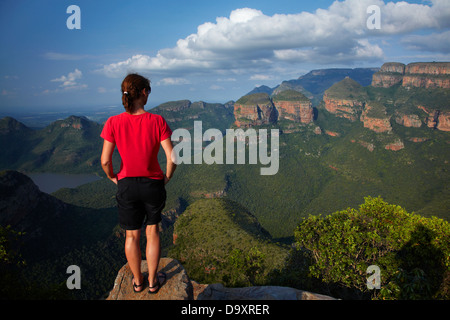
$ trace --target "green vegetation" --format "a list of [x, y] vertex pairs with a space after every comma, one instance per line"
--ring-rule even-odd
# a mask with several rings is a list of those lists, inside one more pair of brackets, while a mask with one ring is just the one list
[[293, 90], [285, 90], [273, 96], [272, 95], [272, 100], [275, 101], [304, 101], [309, 102], [309, 99], [303, 94], [297, 91]]
[[366, 94], [364, 88], [357, 82], [352, 79], [347, 77], [341, 81], [337, 82], [327, 90], [325, 92], [328, 97], [338, 99], [344, 99], [365, 100], [366, 98]]
[[367, 112], [367, 116], [372, 118], [376, 118], [380, 119], [387, 118], [386, 109], [383, 104], [380, 103], [376, 101], [369, 101], [371, 102], [367, 103], [366, 108], [369, 107], [368, 111]]
[[270, 96], [266, 93], [255, 93], [253, 94], [245, 95], [238, 100], [237, 99], [236, 104], [243, 105], [256, 105], [256, 104], [260, 105], [264, 105], [271, 104]]
[[[366, 298], [370, 296], [377, 299], [449, 299], [450, 253], [450, 224], [442, 219], [434, 218], [425, 218], [419, 215], [409, 213], [400, 206], [388, 204], [381, 199], [368, 197], [358, 210], [349, 208], [324, 217], [318, 216], [311, 216], [301, 222], [295, 232], [296, 248], [291, 263], [288, 267], [291, 277], [298, 279], [304, 285], [308, 285], [333, 295], [348, 298]], [[366, 282], [367, 276], [366, 271], [370, 265], [377, 265], [381, 271], [381, 290], [368, 290]], [[292, 261], [301, 261], [300, 265]]]
[[169, 255], [179, 260], [186, 269], [191, 279], [201, 283], [212, 283], [219, 282], [229, 287], [236, 286], [261, 285], [265, 283], [268, 273], [282, 266], [287, 253], [287, 249], [278, 245], [271, 243], [269, 234], [260, 225], [254, 216], [249, 213], [246, 209], [234, 202], [223, 199], [206, 199], [197, 201], [187, 208], [185, 212], [180, 216], [175, 224], [174, 233], [177, 244], [170, 250]]

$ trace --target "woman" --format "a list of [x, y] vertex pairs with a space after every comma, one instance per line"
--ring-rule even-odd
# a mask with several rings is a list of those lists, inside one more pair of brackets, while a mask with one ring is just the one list
[[[130, 74], [122, 81], [122, 102], [125, 108], [125, 112], [109, 118], [105, 124], [101, 136], [104, 140], [101, 158], [101, 165], [108, 178], [119, 186], [116, 197], [118, 206], [120, 226], [126, 230], [125, 253], [129, 266], [133, 274], [133, 288], [136, 293], [144, 290], [144, 279], [141, 269], [140, 235], [142, 226], [146, 225], [146, 235], [147, 239], [146, 254], [148, 269], [149, 293], [157, 293], [166, 276], [163, 272], [157, 273], [160, 256], [160, 241], [158, 224], [161, 220], [161, 212], [165, 205], [166, 195], [165, 186], [171, 179], [176, 167], [171, 157], [173, 147], [170, 137], [172, 132], [163, 117], [145, 111], [144, 107], [151, 91], [149, 80], [137, 74]], [[112, 163], [112, 156], [116, 145], [121, 158], [121, 165], [118, 173], [114, 174]], [[165, 174], [160, 168], [157, 157], [161, 145], [164, 149], [167, 161], [167, 165]]]

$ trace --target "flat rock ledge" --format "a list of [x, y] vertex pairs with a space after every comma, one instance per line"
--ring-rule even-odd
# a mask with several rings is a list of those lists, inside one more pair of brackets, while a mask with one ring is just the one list
[[[185, 269], [177, 260], [169, 258], [161, 258], [158, 270], [166, 273], [167, 277], [166, 281], [157, 294], [148, 294], [148, 280], [143, 291], [136, 293], [133, 291], [132, 280], [133, 276], [127, 263], [119, 271], [114, 283], [114, 287], [109, 294], [106, 300], [336, 300], [332, 297], [313, 293], [288, 287], [274, 286], [259, 286], [239, 288], [229, 288], [225, 287], [221, 284], [200, 284], [190, 280]], [[146, 280], [148, 276], [148, 272], [147, 263], [144, 259], [141, 264], [142, 271]]]

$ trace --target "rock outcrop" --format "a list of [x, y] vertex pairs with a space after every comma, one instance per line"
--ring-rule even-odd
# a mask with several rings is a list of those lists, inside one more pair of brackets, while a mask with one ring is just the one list
[[406, 127], [417, 127], [417, 128], [422, 126], [422, 122], [417, 114], [405, 114], [397, 112], [396, 117], [395, 115], [395, 120], [397, 123]]
[[450, 88], [450, 62], [427, 62], [411, 63], [407, 65], [400, 63], [389, 62], [391, 63], [384, 63], [379, 72], [378, 72], [373, 75], [372, 86], [377, 87], [382, 87], [387, 88], [400, 83], [404, 87], [436, 88]]
[[235, 126], [240, 127], [251, 127], [255, 126], [275, 123], [279, 120], [285, 120], [297, 123], [307, 124], [312, 122], [314, 115], [311, 101], [301, 93], [293, 90], [287, 90], [279, 93], [271, 98], [267, 93], [254, 93], [241, 97], [234, 105]]
[[450, 112], [442, 112], [439, 110], [435, 110], [428, 107], [420, 106], [417, 108], [423, 111], [428, 115], [425, 120], [426, 125], [430, 128], [438, 129], [442, 131], [450, 131]]
[[369, 129], [378, 133], [385, 132], [391, 132], [392, 128], [390, 122], [390, 117], [386, 113], [385, 107], [382, 104], [374, 102], [370, 102], [370, 105], [367, 103], [363, 112], [362, 112], [360, 120], [362, 121], [365, 127]]
[[[168, 258], [161, 258], [160, 261], [158, 270], [166, 273], [167, 277], [166, 281], [161, 288], [156, 294], [148, 294], [148, 280], [146, 286], [140, 293], [135, 293], [133, 289], [132, 282], [133, 276], [129, 267], [126, 263], [119, 271], [114, 283], [114, 286], [106, 300], [193, 300], [193, 287], [189, 278], [183, 266], [176, 260]], [[148, 279], [148, 270], [147, 263], [144, 259], [141, 264], [141, 269], [144, 274], [144, 279]]]
[[405, 65], [401, 63], [391, 62], [382, 65], [381, 69], [373, 75], [372, 82], [372, 86], [376, 87], [380, 87], [387, 88], [402, 82], [405, 71]]
[[[395, 85], [402, 86], [396, 88], [399, 92], [399, 98], [391, 97], [392, 93], [388, 93], [384, 96], [382, 91], [372, 91], [363, 87], [351, 79], [347, 78], [335, 84], [324, 92], [323, 100], [325, 109], [336, 116], [346, 118], [352, 121], [360, 120], [364, 123], [364, 127], [379, 133], [392, 131], [390, 120], [406, 127], [412, 127], [419, 128], [424, 124], [430, 128], [446, 131], [450, 131], [450, 114], [445, 103], [448, 95], [443, 89], [450, 89], [450, 62], [413, 63], [406, 65], [399, 63], [391, 62], [383, 64], [379, 72], [373, 74], [372, 87], [388, 88]], [[425, 112], [425, 114], [411, 110], [410, 104]], [[388, 149], [395, 149], [402, 148], [398, 143], [393, 146], [388, 145]], [[390, 112], [388, 113], [384, 104], [390, 105]], [[426, 94], [421, 93], [424, 88], [429, 89]], [[392, 104], [399, 109], [392, 111]]]
[[278, 112], [278, 120], [287, 120], [295, 122], [300, 122], [305, 124], [312, 123], [314, 115], [311, 101], [305, 96], [301, 93], [293, 90], [287, 90], [279, 93], [272, 97], [272, 100]]
[[264, 93], [256, 93], [254, 94], [248, 95], [241, 98], [234, 104], [234, 115], [236, 120], [235, 122], [236, 126], [241, 127], [250, 127], [254, 126], [267, 124], [276, 122], [277, 117], [276, 110], [268, 94]]
[[325, 104], [325, 108], [330, 112], [340, 117], [346, 118], [352, 121], [358, 120], [358, 111], [362, 110], [363, 103], [357, 100], [339, 99], [330, 98], [330, 97], [324, 94], [323, 100]]
[[386, 151], [387, 150], [398, 151], [404, 148], [404, 146], [403, 142], [399, 139], [396, 140], [396, 141], [385, 146]]
[[213, 284], [211, 285], [196, 285], [197, 289], [195, 295], [197, 300], [337, 300], [329, 296], [317, 294], [309, 292], [288, 287], [274, 286], [258, 286], [239, 288], [227, 288], [220, 284]]
[[335, 84], [327, 90], [325, 92], [323, 98], [326, 110], [331, 113], [337, 115], [335, 116], [346, 118], [352, 121], [356, 121], [359, 120], [359, 116], [364, 106], [364, 102], [367, 98], [362, 86], [355, 81], [347, 77], [341, 81]]
[[[287, 287], [273, 286], [259, 286], [239, 288], [227, 288], [220, 284], [200, 284], [190, 280], [184, 268], [177, 260], [169, 258], [161, 258], [158, 270], [166, 273], [167, 277], [166, 281], [157, 294], [148, 294], [148, 284], [142, 292], [136, 293], [133, 291], [132, 282], [133, 277], [130, 269], [127, 264], [121, 268], [115, 280], [113, 288], [106, 299], [109, 300], [335, 300], [333, 297], [327, 296]], [[141, 264], [145, 279], [148, 273], [147, 264], [145, 260]]]

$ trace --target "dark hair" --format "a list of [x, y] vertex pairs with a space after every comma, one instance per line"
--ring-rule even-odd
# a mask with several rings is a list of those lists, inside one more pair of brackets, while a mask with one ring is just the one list
[[125, 108], [126, 112], [133, 112], [133, 101], [139, 98], [142, 93], [142, 89], [147, 89], [151, 93], [150, 81], [146, 78], [138, 74], [128, 74], [124, 79], [121, 84], [122, 96], [122, 103]]

